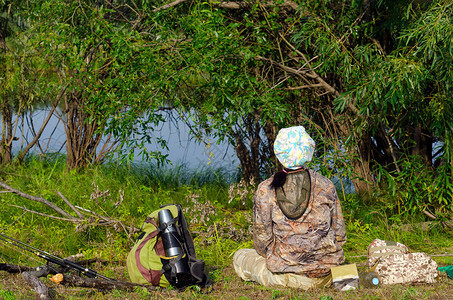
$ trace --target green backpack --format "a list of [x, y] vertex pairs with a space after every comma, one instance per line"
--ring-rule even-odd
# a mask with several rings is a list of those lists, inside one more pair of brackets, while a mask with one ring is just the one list
[[[188, 229], [187, 222], [182, 212], [181, 206], [177, 204], [172, 204], [164, 206], [148, 215], [141, 228], [142, 232], [134, 246], [129, 253], [126, 262], [129, 275], [132, 282], [142, 284], [149, 284], [166, 288], [171, 285], [177, 288], [183, 288], [190, 285], [194, 285], [205, 286], [208, 281], [207, 276], [204, 272], [204, 261], [197, 259], [192, 238]], [[175, 255], [167, 256], [165, 247], [172, 249], [179, 249]], [[160, 224], [159, 217], [163, 212], [165, 216], [171, 217], [164, 223]], [[169, 247], [168, 236], [172, 236]]]

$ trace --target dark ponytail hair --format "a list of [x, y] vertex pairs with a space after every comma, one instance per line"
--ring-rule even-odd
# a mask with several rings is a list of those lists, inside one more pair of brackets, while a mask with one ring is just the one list
[[283, 170], [276, 173], [275, 173], [272, 181], [270, 185], [274, 190], [276, 190], [284, 185], [286, 181], [287, 174], [287, 170], [285, 169], [283, 169]]

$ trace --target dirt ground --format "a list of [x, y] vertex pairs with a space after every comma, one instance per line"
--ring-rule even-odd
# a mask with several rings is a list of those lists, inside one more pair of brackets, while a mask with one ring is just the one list
[[[191, 288], [181, 291], [162, 289], [151, 292], [143, 290], [137, 290], [133, 292], [115, 291], [101, 291], [93, 289], [60, 286], [45, 278], [41, 279], [49, 288], [54, 299], [182, 299], [270, 299], [314, 299], [318, 300], [355, 299], [427, 299], [431, 300], [442, 299], [453, 299], [453, 280], [442, 273], [435, 284], [412, 285], [399, 285], [385, 286], [373, 289], [364, 289], [342, 292], [330, 288], [307, 291], [284, 288], [267, 288], [252, 282], [244, 282], [237, 276], [232, 268], [227, 268], [216, 274], [216, 281], [211, 288], [203, 290], [196, 288]], [[0, 300], [25, 299], [37, 299], [35, 294], [25, 283], [20, 274], [11, 274], [4, 272], [0, 272]]]

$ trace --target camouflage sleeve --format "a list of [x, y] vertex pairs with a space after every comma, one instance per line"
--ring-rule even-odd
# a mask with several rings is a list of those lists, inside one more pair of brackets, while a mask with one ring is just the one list
[[253, 234], [254, 248], [261, 256], [265, 257], [269, 246], [273, 242], [274, 238], [272, 226], [272, 216], [271, 212], [272, 210], [271, 197], [274, 197], [274, 193], [266, 182], [262, 182], [259, 186], [257, 191], [254, 196], [254, 202], [253, 211], [254, 223]]
[[337, 242], [341, 246], [343, 246], [346, 241], [346, 229], [340, 201], [337, 194], [335, 187], [332, 182], [331, 189], [331, 194], [333, 198], [333, 204], [331, 216], [332, 216], [332, 221], [331, 226], [334, 232], [335, 232], [335, 237]]

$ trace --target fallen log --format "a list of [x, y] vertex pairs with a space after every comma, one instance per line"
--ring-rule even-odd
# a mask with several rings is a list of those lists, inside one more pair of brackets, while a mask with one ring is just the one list
[[439, 219], [436, 215], [425, 210], [424, 214], [429, 217], [432, 221], [421, 222], [417, 223], [394, 225], [393, 226], [393, 227], [404, 232], [417, 230], [426, 231], [430, 230], [433, 226], [438, 225], [440, 225], [442, 228], [450, 230], [453, 229], [453, 219], [449, 220], [439, 220]]
[[5, 271], [12, 274], [21, 273], [23, 279], [31, 287], [34, 292], [36, 292], [39, 299], [50, 299], [49, 290], [46, 284], [39, 279], [41, 277], [47, 277], [48, 274], [54, 275], [50, 280], [58, 284], [68, 287], [92, 288], [106, 291], [115, 289], [127, 291], [132, 291], [138, 287], [143, 288], [149, 291], [155, 291], [161, 288], [155, 286], [132, 283], [132, 282], [113, 280], [106, 280], [98, 278], [91, 278], [79, 276], [67, 273], [68, 274], [58, 273], [59, 272], [65, 272], [65, 268], [57, 268], [47, 265], [35, 268], [28, 267], [11, 264], [1, 263], [0, 266], [0, 271]]
[[41, 299], [45, 300], [50, 299], [49, 291], [47, 287], [44, 283], [39, 280], [39, 277], [43, 277], [48, 275], [50, 271], [50, 269], [47, 265], [43, 267], [39, 267], [34, 270], [35, 271], [30, 271], [22, 272], [22, 277], [25, 281], [27, 283], [32, 287], [33, 291], [34, 291], [38, 294], [38, 298]]
[[25, 266], [21, 266], [12, 264], [4, 263], [0, 263], [0, 271], [5, 271], [12, 274], [25, 272], [26, 271], [31, 271], [36, 269], [34, 268], [33, 268]]
[[104, 290], [111, 290], [116, 289], [129, 291], [133, 291], [136, 287], [140, 287], [145, 288], [149, 291], [153, 291], [159, 288], [151, 285], [146, 285], [138, 284], [130, 282], [122, 281], [110, 281], [102, 279], [96, 278], [89, 278], [77, 276], [70, 274], [63, 274], [62, 279], [59, 284], [67, 286], [72, 286], [88, 288], [92, 288]]

